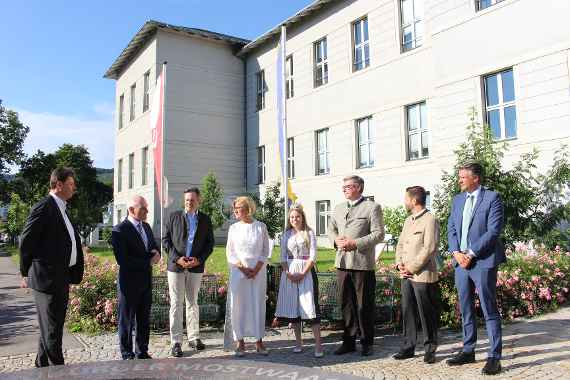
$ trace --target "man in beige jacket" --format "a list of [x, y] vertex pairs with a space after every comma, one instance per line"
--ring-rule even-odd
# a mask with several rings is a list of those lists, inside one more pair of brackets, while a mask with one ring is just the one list
[[401, 288], [402, 296], [401, 300], [404, 335], [404, 342], [398, 353], [394, 355], [394, 359], [401, 360], [414, 357], [414, 353], [417, 340], [417, 331], [418, 315], [421, 322], [424, 339], [424, 362], [431, 364], [435, 363], [435, 353], [437, 346], [438, 311], [437, 294], [437, 288], [438, 274], [436, 262], [439, 240], [439, 225], [434, 216], [425, 208], [426, 192], [422, 186], [413, 186], [406, 189], [405, 200], [406, 208], [411, 214], [405, 221], [396, 249], [396, 263], [402, 279]]
[[339, 292], [339, 301], [342, 311], [344, 326], [343, 345], [334, 352], [339, 355], [355, 351], [356, 335], [360, 331], [363, 356], [369, 356], [373, 352], [375, 312], [375, 246], [384, 239], [384, 227], [382, 211], [380, 205], [363, 198], [364, 180], [357, 176], [350, 176], [343, 179], [343, 192], [347, 201], [336, 206], [329, 223], [329, 237], [337, 250], [335, 262]]

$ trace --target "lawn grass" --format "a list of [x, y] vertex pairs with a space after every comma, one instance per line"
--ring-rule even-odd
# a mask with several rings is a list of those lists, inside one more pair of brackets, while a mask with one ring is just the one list
[[[228, 273], [228, 268], [226, 256], [226, 247], [223, 245], [217, 245], [206, 263], [206, 269], [207, 273], [219, 273], [225, 275]], [[329, 248], [319, 247], [317, 250], [317, 268], [319, 272], [325, 272], [334, 270], [335, 251]], [[111, 248], [103, 247], [90, 247], [90, 252], [103, 260], [108, 261], [115, 262], [114, 254]], [[395, 255], [393, 251], [386, 251], [381, 254], [381, 261], [386, 265], [393, 264]], [[6, 247], [6, 251], [10, 254], [15, 263], [19, 265], [19, 253], [17, 247]], [[280, 260], [280, 247], [274, 247], [271, 259], [271, 263], [278, 264]]]

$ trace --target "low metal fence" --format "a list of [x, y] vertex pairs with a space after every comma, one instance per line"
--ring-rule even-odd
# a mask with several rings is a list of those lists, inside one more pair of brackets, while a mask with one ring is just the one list
[[[217, 275], [204, 275], [202, 281], [198, 299], [201, 322], [220, 323], [224, 321], [225, 315], [227, 288], [226, 280], [222, 277]], [[397, 297], [399, 286], [399, 278], [389, 275], [376, 275], [376, 285], [375, 299], [376, 307], [376, 323], [394, 324], [396, 320]], [[322, 321], [337, 321], [341, 319], [341, 311], [338, 302], [338, 290], [335, 272], [321, 272], [317, 274], [319, 289], [319, 301]], [[168, 328], [169, 322], [169, 297], [167, 277], [164, 275], [153, 277], [153, 300], [151, 310], [151, 326], [156, 330]], [[279, 265], [267, 265], [267, 291], [269, 296], [268, 303], [268, 319], [273, 318], [271, 305], [275, 305], [278, 294], [281, 272]]]

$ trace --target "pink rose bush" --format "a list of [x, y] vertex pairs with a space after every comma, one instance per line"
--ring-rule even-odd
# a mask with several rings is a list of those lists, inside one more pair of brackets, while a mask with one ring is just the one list
[[67, 318], [68, 325], [72, 331], [81, 331], [89, 333], [94, 333], [104, 330], [116, 330], [118, 310], [117, 301], [117, 286], [116, 281], [117, 277], [118, 267], [113, 260], [103, 260], [92, 254], [87, 251], [84, 256], [85, 258], [85, 271], [83, 281], [78, 285], [73, 285], [70, 290], [70, 300]]

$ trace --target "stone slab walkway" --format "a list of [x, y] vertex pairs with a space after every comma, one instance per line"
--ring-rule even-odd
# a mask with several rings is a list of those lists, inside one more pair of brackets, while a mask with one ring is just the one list
[[[402, 342], [402, 338], [391, 331], [378, 331], [374, 355], [370, 357], [361, 357], [359, 352], [338, 357], [331, 353], [339, 346], [340, 336], [338, 332], [323, 331], [326, 356], [320, 359], [313, 358], [311, 334], [306, 332], [306, 349], [300, 354], [293, 353], [293, 335], [290, 329], [267, 330], [266, 342], [271, 351], [269, 357], [259, 356], [250, 350], [243, 360], [290, 364], [355, 375], [375, 379], [471, 379], [486, 378], [479, 373], [485, 362], [488, 342], [484, 328], [479, 330], [480, 341], [476, 355], [477, 363], [458, 367], [448, 367], [444, 361], [461, 348], [461, 333], [448, 330], [440, 330], [440, 346], [437, 353], [437, 363], [430, 365], [424, 364], [422, 358], [423, 352], [419, 349], [415, 358], [403, 361], [397, 361], [391, 358]], [[503, 371], [496, 379], [570, 379], [570, 305], [552, 313], [532, 319], [524, 319], [504, 325], [504, 357], [502, 361]], [[3, 316], [7, 308], [28, 307], [20, 313], [26, 318], [19, 329], [13, 328], [19, 324], [11, 321], [6, 326], [2, 318], [0, 337], [0, 376], [15, 371], [32, 368], [35, 355], [35, 344], [25, 352], [18, 348], [18, 334], [37, 336], [37, 327], [29, 318], [36, 310], [17, 299], [9, 300], [9, 295], [19, 291], [15, 288], [9, 289], [3, 278], [9, 274], [0, 262], [0, 301]], [[73, 341], [65, 346], [66, 364], [119, 359], [117, 334], [106, 334], [95, 336], [73, 334]], [[202, 358], [233, 359], [232, 353], [223, 351], [223, 333], [214, 331], [203, 334], [203, 339], [207, 346], [207, 350], [197, 353], [192, 352], [184, 345], [185, 357], [198, 360]], [[155, 358], [167, 358], [169, 354], [169, 338], [167, 334], [152, 334], [149, 353]]]

